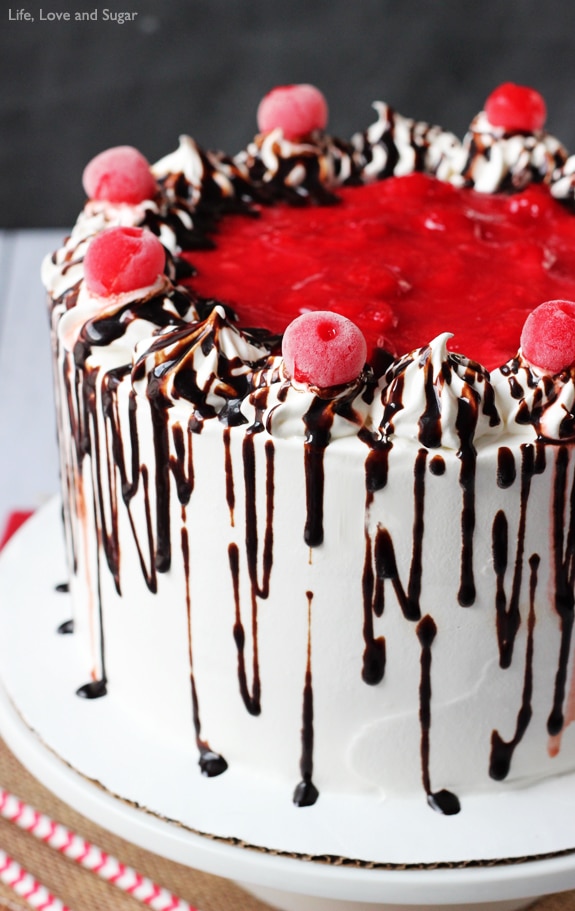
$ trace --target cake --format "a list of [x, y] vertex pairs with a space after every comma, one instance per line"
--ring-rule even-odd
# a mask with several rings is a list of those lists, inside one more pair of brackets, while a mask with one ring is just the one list
[[494, 90], [463, 139], [375, 103], [376, 122], [347, 142], [328, 135], [325, 97], [311, 86], [279, 87], [261, 101], [257, 136], [236, 156], [205, 150], [184, 135], [177, 150], [151, 166], [138, 150], [120, 146], [97, 155], [83, 173], [88, 200], [68, 239], [42, 266], [50, 303], [66, 549], [73, 606], [73, 633], [86, 668], [77, 695], [116, 701], [153, 736], [190, 753], [190, 773], [216, 779], [232, 765], [277, 784], [287, 800], [311, 813], [323, 793], [406, 796], [448, 816], [465, 810], [465, 796], [522, 786], [575, 770], [575, 689], [573, 669], [575, 362], [575, 218], [573, 212], [575, 159], [545, 128], [545, 102], [533, 89], [507, 83]]

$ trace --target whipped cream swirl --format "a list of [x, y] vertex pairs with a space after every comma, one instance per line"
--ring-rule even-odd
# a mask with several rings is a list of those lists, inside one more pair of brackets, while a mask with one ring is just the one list
[[458, 354], [447, 351], [447, 342], [452, 334], [444, 332], [427, 345], [395, 361], [384, 375], [381, 399], [383, 410], [379, 426], [383, 438], [398, 436], [416, 440], [427, 448], [443, 448], [459, 450], [473, 447], [474, 440], [492, 433], [501, 423], [495, 392], [488, 371], [480, 365]]
[[493, 127], [483, 110], [474, 118], [464, 139], [465, 161], [461, 170], [462, 182], [480, 192], [493, 193], [505, 190], [519, 191], [531, 183], [551, 183], [555, 170], [565, 164], [567, 152], [558, 139], [544, 131], [529, 133], [516, 132], [507, 134], [502, 127]]
[[81, 284], [76, 304], [63, 315], [58, 325], [59, 336], [66, 350], [73, 351], [78, 364], [85, 362], [95, 347], [116, 363], [131, 364], [134, 345], [142, 339], [155, 335], [159, 331], [180, 326], [198, 318], [193, 296], [187, 289], [175, 288], [166, 276], [160, 276], [154, 285], [105, 298], [89, 292], [84, 283]]
[[269, 348], [234, 327], [222, 306], [216, 305], [206, 319], [168, 330], [155, 338], [143, 342], [136, 348], [132, 379], [135, 390], [146, 394], [151, 398], [159, 396], [171, 403], [184, 400], [192, 404], [199, 426], [205, 418], [219, 417], [224, 424], [245, 423], [246, 419], [240, 412], [240, 403], [252, 386], [254, 373], [261, 368], [269, 356]]
[[269, 132], [257, 135], [244, 152], [239, 153], [235, 160], [238, 167], [246, 171], [251, 182], [266, 195], [273, 199], [284, 199], [292, 204], [312, 201], [325, 204], [338, 201], [331, 189], [347, 182], [353, 177], [353, 164], [350, 147], [345, 143], [317, 131], [304, 141], [296, 142], [286, 139], [280, 127]]
[[549, 441], [560, 442], [575, 439], [575, 368], [566, 369], [553, 376], [542, 372], [528, 363], [519, 350], [518, 355], [493, 373], [493, 382], [497, 389], [501, 401], [506, 403], [505, 418], [506, 429], [512, 432], [525, 432], [525, 428], [532, 425], [536, 438]]
[[358, 434], [359, 430], [369, 424], [369, 405], [363, 396], [366, 384], [363, 376], [353, 384], [328, 390], [322, 390], [293, 383], [286, 374], [282, 358], [271, 359], [267, 369], [256, 377], [256, 387], [242, 404], [242, 411], [252, 425], [259, 425], [271, 435], [280, 438], [308, 438], [321, 429], [321, 433], [326, 443], [335, 439]]
[[421, 170], [435, 175], [442, 180], [449, 180], [461, 157], [461, 143], [454, 134], [444, 131], [441, 127], [407, 118], [397, 113], [388, 104], [377, 101], [373, 105], [377, 113], [377, 119], [365, 132], [355, 134], [352, 138], [354, 162], [362, 181], [368, 182], [392, 176], [402, 176]]
[[182, 205], [193, 211], [203, 203], [208, 202], [212, 205], [218, 201], [231, 200], [250, 191], [247, 172], [232, 159], [221, 152], [202, 149], [190, 136], [181, 135], [178, 148], [152, 165], [152, 172], [160, 184], [168, 202], [175, 206]]

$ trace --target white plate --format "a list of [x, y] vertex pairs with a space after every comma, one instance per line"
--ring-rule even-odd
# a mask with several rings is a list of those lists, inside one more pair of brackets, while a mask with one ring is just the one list
[[[192, 741], [189, 754], [174, 752], [140, 729], [110, 694], [101, 700], [79, 700], [74, 692], [84, 680], [72, 636], [56, 635], [56, 628], [72, 614], [68, 597], [54, 590], [66, 577], [59, 527], [59, 503], [53, 502], [25, 525], [7, 547], [0, 560], [0, 663], [3, 687], [0, 693], [0, 722], [3, 736], [20, 759], [40, 780], [76, 809], [132, 842], [178, 862], [241, 881], [259, 895], [285, 909], [297, 908], [303, 895], [305, 911], [386, 908], [457, 906], [512, 911], [537, 895], [575, 887], [575, 776], [568, 775], [532, 788], [467, 799], [458, 817], [443, 817], [431, 811], [424, 801], [384, 801], [326, 796], [313, 808], [295, 809], [287, 792], [233, 770], [213, 780], [199, 776]], [[291, 855], [326, 855], [384, 865], [375, 869], [305, 860]], [[413, 869], [414, 865], [438, 865], [436, 869]], [[447, 863], [468, 864], [459, 868], [447, 867]]]

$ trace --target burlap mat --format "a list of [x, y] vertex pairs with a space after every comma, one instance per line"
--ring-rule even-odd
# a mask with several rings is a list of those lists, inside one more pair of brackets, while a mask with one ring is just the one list
[[[88, 840], [203, 911], [269, 911], [268, 906], [261, 903], [230, 881], [170, 862], [134, 846], [102, 829], [64, 804], [27, 772], [0, 740], [0, 786], [15, 794], [31, 805], [72, 829]], [[0, 819], [0, 847], [28, 870], [74, 911], [142, 911], [143, 905], [56, 852], [7, 821]], [[575, 891], [546, 897], [533, 906], [533, 911], [575, 911]], [[26, 904], [15, 896], [10, 888], [0, 882], [0, 911], [25, 911]]]

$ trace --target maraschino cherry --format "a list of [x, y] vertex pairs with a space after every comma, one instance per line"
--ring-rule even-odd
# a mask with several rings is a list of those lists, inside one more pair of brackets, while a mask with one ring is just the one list
[[295, 382], [323, 389], [351, 383], [358, 379], [365, 365], [367, 354], [367, 345], [361, 330], [349, 319], [331, 311], [315, 311], [302, 314], [289, 324], [283, 337], [282, 350], [286, 372]]
[[563, 300], [551, 300], [543, 303], [530, 313], [525, 322], [521, 336], [521, 351], [525, 359], [534, 367], [546, 373], [554, 375], [575, 364], [575, 302]]
[[520, 132], [531, 133], [537, 132], [543, 129], [547, 115], [546, 104], [541, 94], [532, 88], [508, 82], [500, 85], [490, 94], [485, 103], [485, 113], [490, 124], [495, 127], [501, 127], [505, 132], [510, 133]]
[[157, 192], [157, 184], [146, 158], [136, 149], [130, 146], [119, 146], [105, 150], [93, 158], [84, 169], [82, 181], [85, 192], [90, 199], [115, 203], [137, 204], [147, 199], [153, 199]]
[[312, 85], [306, 84], [297, 84], [277, 87], [264, 96], [259, 105], [257, 113], [258, 130], [264, 134], [280, 127], [286, 140], [293, 141], [304, 138], [315, 131], [325, 129], [328, 118], [328, 108], [326, 100], [321, 91]]
[[84, 260], [84, 272], [86, 288], [92, 293], [103, 298], [152, 286], [164, 271], [165, 263], [165, 250], [156, 236], [148, 230], [136, 227], [112, 227], [95, 236], [88, 246]]

